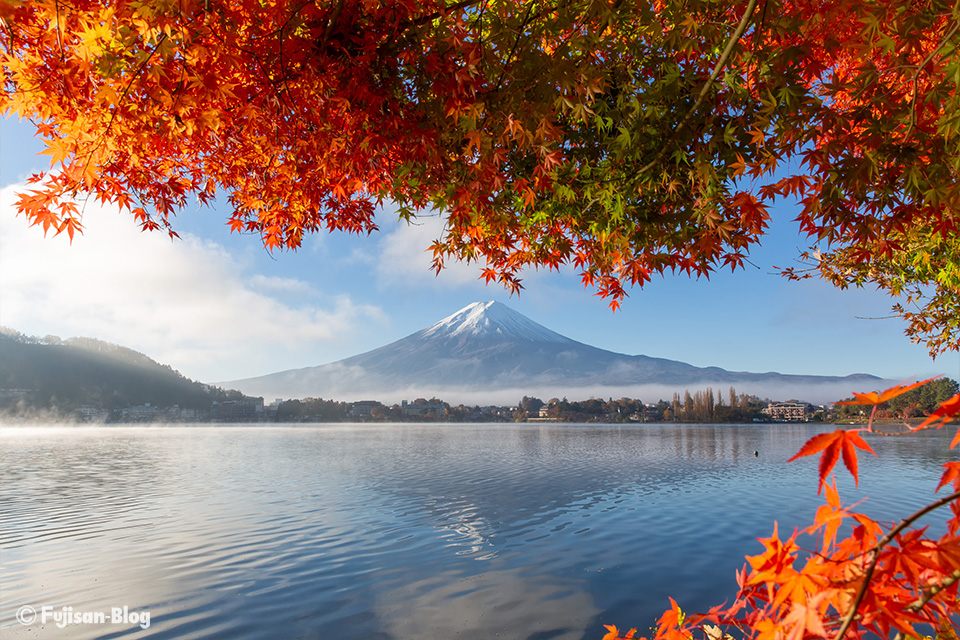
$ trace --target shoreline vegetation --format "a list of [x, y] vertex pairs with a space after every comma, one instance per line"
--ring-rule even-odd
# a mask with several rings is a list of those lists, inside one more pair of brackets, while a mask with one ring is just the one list
[[[375, 400], [350, 402], [313, 398], [277, 400], [266, 406], [263, 399], [244, 396], [238, 392], [211, 388], [218, 399], [211, 399], [207, 407], [156, 404], [152, 403], [109, 407], [99, 403], [58, 403], [55, 396], [47, 403], [37, 402], [37, 394], [30, 390], [0, 389], [0, 425], [33, 424], [262, 423], [442, 423], [501, 422], [626, 424], [649, 423], [785, 423], [866, 424], [870, 417], [857, 405], [817, 405], [795, 400], [781, 402], [738, 392], [731, 386], [725, 393], [708, 388], [695, 392], [674, 393], [672, 400], [647, 403], [631, 398], [610, 399], [595, 398], [573, 401], [555, 398], [545, 400], [524, 395], [517, 405], [453, 405], [439, 398], [420, 398], [389, 405]], [[894, 426], [918, 422], [931, 413], [939, 403], [957, 393], [958, 383], [948, 378], [941, 379], [904, 394], [882, 406], [874, 417], [874, 423]]]

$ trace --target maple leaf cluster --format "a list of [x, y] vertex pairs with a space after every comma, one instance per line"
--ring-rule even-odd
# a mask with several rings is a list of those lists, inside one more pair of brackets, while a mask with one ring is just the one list
[[796, 204], [799, 228], [810, 237], [804, 267], [784, 269], [790, 277], [820, 276], [841, 287], [872, 283], [899, 297], [894, 309], [908, 321], [908, 334], [935, 352], [960, 345], [960, 266], [957, 259], [960, 156], [960, 7], [940, 0], [693, 0], [518, 2], [503, 0], [156, 0], [0, 0], [0, 62], [3, 73], [0, 113], [31, 119], [47, 147], [52, 169], [35, 177], [16, 205], [32, 224], [71, 235], [83, 228], [76, 197], [91, 197], [126, 208], [148, 229], [173, 229], [171, 217], [193, 199], [229, 198], [231, 228], [260, 235], [268, 248], [298, 248], [306, 234], [328, 229], [369, 234], [380, 206], [396, 208], [404, 219], [441, 210], [446, 228], [431, 248], [437, 270], [448, 260], [479, 261], [481, 277], [518, 290], [523, 268], [574, 265], [587, 285], [617, 306], [628, 290], [668, 271], [703, 277], [720, 268], [739, 269], [763, 236], [777, 200]]
[[[820, 453], [818, 484], [825, 494], [825, 503], [818, 508], [812, 525], [783, 539], [775, 522], [772, 536], [759, 540], [763, 547], [761, 554], [746, 557], [747, 563], [737, 574], [739, 592], [732, 606], [717, 606], [705, 614], [685, 616], [674, 600], [659, 621], [653, 640], [732, 640], [731, 630], [744, 640], [838, 640], [869, 637], [905, 639], [924, 637], [920, 628], [932, 629], [939, 638], [957, 638], [952, 623], [960, 613], [958, 594], [960, 566], [960, 462], [948, 462], [935, 492], [950, 486], [954, 492], [932, 502], [899, 522], [886, 526], [842, 503], [835, 482], [827, 482], [839, 459], [858, 482], [857, 448], [873, 452], [861, 435], [875, 433], [872, 416], [865, 429], [840, 430], [812, 437], [790, 461]], [[960, 415], [960, 393], [942, 403], [926, 420], [896, 435], [943, 426]], [[924, 381], [859, 395], [845, 404], [877, 406], [930, 381]], [[937, 509], [949, 509], [944, 533], [938, 538], [928, 536], [928, 527], [913, 526]], [[615, 626], [608, 626], [604, 640], [626, 640], [636, 637], [633, 628], [623, 636]], [[960, 428], [950, 446], [951, 450], [960, 443]], [[801, 546], [801, 537], [811, 541]]]

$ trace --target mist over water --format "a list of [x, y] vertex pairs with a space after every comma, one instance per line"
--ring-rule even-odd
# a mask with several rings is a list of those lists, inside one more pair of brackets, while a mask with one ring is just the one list
[[[547, 401], [552, 398], [566, 398], [571, 401], [583, 401], [593, 398], [608, 399], [631, 398], [650, 403], [671, 399], [676, 392], [682, 396], [685, 391], [693, 393], [710, 389], [726, 398], [728, 389], [734, 387], [737, 391], [773, 401], [797, 400], [814, 404], [830, 404], [853, 397], [853, 392], [863, 393], [886, 388], [900, 381], [877, 380], [868, 385], [843, 382], [802, 384], [798, 383], [781, 384], [773, 383], [754, 384], [742, 387], [738, 384], [706, 380], [682, 385], [647, 384], [637, 385], [598, 385], [560, 386], [553, 384], [536, 385], [532, 383], [524, 387], [521, 396], [535, 397]], [[517, 389], [512, 387], [500, 390], [471, 387], [452, 387], [438, 391], [436, 386], [412, 386], [354, 391], [343, 389], [336, 398], [343, 401], [377, 400], [389, 404], [420, 397], [426, 398], [437, 397], [452, 405], [481, 406], [493, 404], [515, 406], [519, 399]], [[363, 380], [362, 372], [352, 372], [354, 379]], [[266, 393], [264, 397], [274, 397], [279, 395]]]
[[[815, 461], [785, 462], [819, 427], [796, 425], [604, 425], [402, 425], [7, 428], [0, 429], [0, 545], [4, 557], [0, 581], [0, 636], [7, 638], [267, 638], [312, 637], [325, 639], [600, 638], [605, 624], [648, 628], [674, 597], [687, 611], [703, 610], [735, 596], [734, 573], [779, 520], [781, 532], [809, 522], [817, 506]], [[871, 440], [880, 457], [862, 456], [860, 490], [841, 474], [838, 485], [846, 503], [870, 496], [860, 510], [877, 518], [894, 519], [931, 500], [952, 433], [929, 432], [908, 437]], [[23, 625], [14, 616], [23, 607], [106, 613], [106, 623]], [[149, 612], [149, 626], [109, 621], [110, 611], [125, 607], [130, 612]]]

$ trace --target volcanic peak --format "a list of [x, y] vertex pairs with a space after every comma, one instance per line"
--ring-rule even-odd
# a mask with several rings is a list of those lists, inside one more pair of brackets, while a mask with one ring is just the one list
[[501, 303], [493, 301], [473, 303], [421, 332], [422, 338], [447, 337], [487, 337], [494, 336], [507, 341], [525, 341], [559, 343], [573, 343], [574, 341], [539, 324]]

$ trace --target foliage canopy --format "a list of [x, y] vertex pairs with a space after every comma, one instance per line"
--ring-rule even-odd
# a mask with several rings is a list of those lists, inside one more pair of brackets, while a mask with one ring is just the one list
[[232, 228], [260, 234], [267, 247], [298, 248], [305, 234], [323, 229], [370, 232], [378, 204], [393, 203], [405, 219], [435, 208], [445, 215], [445, 231], [431, 247], [438, 270], [449, 259], [481, 261], [483, 277], [516, 289], [522, 268], [574, 264], [585, 282], [616, 306], [628, 288], [670, 270], [703, 277], [720, 267], [740, 268], [767, 227], [776, 198], [798, 203], [796, 220], [810, 241], [801, 267], [784, 269], [792, 278], [817, 274], [842, 287], [874, 284], [901, 297], [895, 309], [908, 321], [907, 334], [937, 352], [960, 345], [960, 273], [956, 219], [960, 201], [960, 107], [958, 103], [960, 6], [941, 0], [579, 0], [518, 2], [498, 0], [149, 0], [0, 0], [3, 83], [0, 112], [32, 119], [46, 145], [52, 166], [17, 203], [30, 222], [71, 236], [83, 227], [75, 196], [82, 194], [129, 209], [146, 228], [170, 228], [172, 215], [192, 198], [209, 203], [219, 191], [229, 196]]

